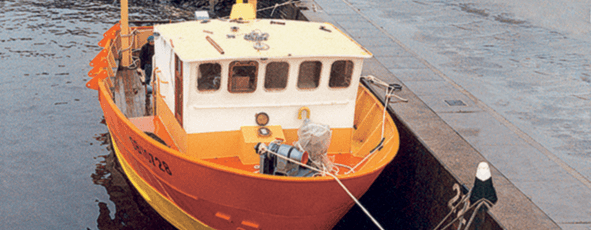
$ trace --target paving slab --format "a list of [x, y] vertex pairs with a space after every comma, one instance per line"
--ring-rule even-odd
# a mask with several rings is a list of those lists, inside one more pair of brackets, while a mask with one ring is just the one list
[[[393, 74], [399, 79], [406, 82], [419, 81], [445, 81], [440, 76], [436, 74], [432, 71], [428, 69], [410, 69], [412, 70], [404, 69], [390, 69], [389, 71]], [[373, 55], [377, 58], [379, 56]]]
[[439, 114], [451, 113], [454, 114], [461, 114], [483, 112], [480, 108], [476, 106], [474, 102], [472, 101], [466, 96], [460, 93], [454, 91], [453, 93], [449, 93], [442, 95], [425, 96], [421, 96], [421, 100], [435, 112]]

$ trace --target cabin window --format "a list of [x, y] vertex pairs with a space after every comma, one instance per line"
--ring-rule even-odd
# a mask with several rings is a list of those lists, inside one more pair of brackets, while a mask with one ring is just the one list
[[300, 67], [297, 86], [302, 89], [310, 89], [317, 88], [319, 84], [320, 77], [322, 65], [323, 64], [319, 61], [304, 61], [300, 66]]
[[351, 79], [353, 71], [353, 62], [348, 60], [342, 60], [338, 61], [335, 61], [332, 65], [330, 75], [329, 83], [329, 87], [337, 88], [342, 87], [348, 87], [351, 83]]
[[229, 83], [228, 81], [229, 86], [228, 88], [230, 92], [251, 92], [255, 91], [256, 87], [258, 70], [258, 62], [254, 61], [235, 61], [230, 64]]
[[289, 64], [286, 62], [271, 62], [266, 66], [265, 83], [265, 88], [267, 89], [274, 90], [285, 89], [287, 84], [287, 80], [289, 72]]
[[217, 63], [204, 63], [199, 65], [198, 74], [197, 87], [199, 91], [217, 90], [220, 88], [221, 72], [221, 65]]

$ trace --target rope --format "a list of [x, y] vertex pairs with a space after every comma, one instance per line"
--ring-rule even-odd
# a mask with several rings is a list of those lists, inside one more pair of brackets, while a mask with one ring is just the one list
[[271, 11], [270, 17], [272, 17], [275, 11], [278, 6], [277, 2], [273, 8], [272, 13]]
[[[474, 209], [470, 218], [466, 225], [464, 227], [465, 230], [469, 229], [476, 215], [480, 209], [484, 205], [489, 209], [493, 206], [492, 202], [484, 198], [483, 198], [473, 203], [475, 204], [470, 205], [466, 211], [459, 215], [441, 229], [442, 230], [446, 229], [452, 225], [455, 222], [464, 217], [464, 216], [469, 210]], [[442, 220], [433, 230], [437, 230], [447, 220], [451, 214], [455, 213], [456, 209], [460, 206], [460, 204], [466, 205], [470, 196], [471, 192], [470, 190], [463, 199], [458, 202]], [[462, 229], [462, 225], [461, 221], [459, 227], [458, 225], [458, 230]]]
[[[333, 164], [336, 166], [347, 168], [350, 170], [354, 169], [353, 168], [353, 167], [347, 165], [336, 163]], [[334, 174], [338, 175], [338, 171], [339, 171], [337, 167], [337, 171], [336, 169], [337, 172]]]
[[294, 2], [290, 0], [290, 1], [280, 4], [276, 4], [273, 6], [260, 9], [257, 10], [257, 12], [266, 10], [271, 9], [273, 9], [273, 12], [271, 13], [271, 17], [272, 15], [276, 8], [277, 8], [284, 5], [291, 4]]
[[[465, 204], [468, 200], [470, 196], [471, 192], [472, 191], [469, 191], [464, 198], [457, 203], [450, 211], [442, 220], [433, 230], [437, 230], [445, 221], [451, 214], [453, 214], [460, 205], [461, 204]], [[456, 220], [454, 219], [451, 223], [452, 223]], [[462, 214], [461, 216], [463, 216]], [[446, 227], [448, 227], [447, 225]]]
[[484, 205], [489, 209], [493, 206], [492, 202], [484, 198], [479, 199], [474, 205], [477, 205], [472, 215], [465, 228], [465, 229], [469, 229], [469, 228], [473, 221], [480, 208]]
[[325, 170], [327, 170], [324, 166], [322, 171], [313, 167], [303, 164], [302, 163], [286, 157], [284, 156], [269, 150], [265, 147], [262, 147], [263, 154], [266, 152], [273, 154], [278, 157], [303, 167], [320, 173], [324, 175], [328, 175], [334, 178], [337, 182], [343, 189], [351, 198], [362, 210], [372, 221], [380, 230], [384, 230], [384, 228], [375, 219], [355, 197], [338, 178], [333, 174]]
[[[135, 43], [135, 35], [136, 36], [138, 32], [147, 31], [151, 31], [149, 30], [139, 30], [135, 29], [137, 30], [133, 30], [130, 34], [124, 35], [119, 34], [120, 37], [130, 37], [134, 36], [131, 40], [131, 42], [130, 46], [124, 49], [121, 49], [117, 51], [120, 53], [121, 53], [128, 50], [131, 50], [131, 52], [139, 50], [140, 49], [132, 49]], [[132, 69], [137, 68], [137, 64], [139, 61], [139, 59], [132, 56], [132, 63], [128, 66], [123, 66], [123, 67]]]
[[[388, 88], [389, 88], [393, 87], [391, 85], [376, 77], [372, 75], [366, 75], [368, 76], [363, 76], [361, 77], [376, 85], [381, 86]], [[408, 102], [408, 99], [403, 98], [394, 94], [393, 92], [397, 90], [395, 87], [391, 94], [386, 94], [385, 96], [386, 98], [393, 97], [397, 98], [400, 101], [390, 102], [391, 103], [404, 102]]]
[[[119, 52], [122, 52], [132, 49], [133, 45], [134, 47], [135, 39], [133, 38], [132, 37], [130, 46], [124, 49], [119, 50]], [[134, 30], [135, 31], [128, 35], [119, 35], [122, 37], [126, 37], [135, 36], [134, 32], [136, 31]]]
[[128, 66], [126, 66], [127, 68], [132, 69], [136, 69], [138, 67], [137, 64], [140, 61], [139, 58], [133, 57], [132, 55], [132, 63]]
[[[484, 198], [482, 198], [470, 206], [467, 210], [474, 209], [470, 219], [468, 223], [465, 225], [464, 230], [469, 229], [470, 226], [475, 217], [479, 210], [483, 205], [487, 207], [487, 208], [491, 208], [493, 204], [488, 200]], [[449, 227], [456, 221], [463, 217], [464, 215], [462, 214], [455, 218], [449, 223], [440, 230], [442, 230], [446, 229]], [[458, 225], [458, 229], [461, 229], [461, 222], [459, 227]], [[436, 230], [437, 228], [433, 229]], [[441, 221], [440, 226], [442, 222]]]
[[[276, 8], [286, 5], [291, 4], [294, 2], [291, 0], [290, 1], [280, 4], [276, 4], [273, 6], [268, 7], [260, 9], [257, 9], [256, 12], [272, 9], [273, 9], [272, 13], [270, 15], [272, 16]], [[227, 19], [231, 16], [226, 16], [224, 17], [220, 17], [220, 19]]]
[[393, 93], [396, 91], [396, 88], [391, 86], [382, 80], [371, 75], [368, 76], [364, 76], [362, 77], [373, 83], [377, 85], [384, 86], [386, 87], [386, 92], [385, 96], [386, 100], [384, 104], [384, 107], [382, 119], [382, 126], [380, 142], [375, 148], [371, 150], [369, 154], [367, 155], [359, 162], [349, 171], [345, 173], [345, 175], [356, 172], [354, 170], [367, 160], [371, 156], [382, 148], [385, 140], [384, 136], [385, 132], [385, 122], [387, 107], [389, 104], [392, 97], [397, 97], [400, 101], [406, 102], [409, 100], [399, 97]]
[[137, 30], [139, 29], [134, 29], [130, 34], [124, 35], [119, 34], [120, 37], [128, 37], [137, 35], [138, 32], [153, 31], [152, 29], [143, 29]]

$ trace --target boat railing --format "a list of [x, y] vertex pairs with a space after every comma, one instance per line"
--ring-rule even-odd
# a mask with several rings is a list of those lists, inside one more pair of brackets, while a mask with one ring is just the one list
[[112, 82], [110, 78], [115, 76], [113, 69], [118, 67], [118, 61], [119, 57], [116, 51], [118, 44], [120, 47], [120, 39], [118, 39], [120, 30], [120, 25], [121, 24], [117, 23], [107, 31], [103, 34], [103, 38], [98, 44], [99, 46], [104, 48], [97, 55], [89, 64], [93, 69], [88, 72], [88, 76], [92, 78], [87, 82], [86, 87], [93, 89], [98, 90], [98, 79], [107, 79], [106, 82], [110, 86], [106, 88], [109, 88], [113, 86]]
[[[151, 26], [142, 26], [140, 27], [132, 27], [132, 30], [129, 36], [131, 36], [131, 43], [130, 47], [127, 47], [132, 49], [132, 51], [139, 51], [143, 45], [147, 44], [147, 38], [152, 35], [153, 27]], [[119, 51], [123, 51], [124, 50], [120, 47], [119, 46]], [[118, 38], [120, 39], [120, 35]], [[120, 41], [119, 44], [121, 44]]]
[[[113, 82], [111, 78], [116, 77], [116, 72], [119, 67], [119, 63], [123, 49], [131, 49], [132, 51], [136, 51], [142, 47], [143, 45], [147, 43], [147, 38], [152, 35], [152, 26], [132, 27], [131, 33], [127, 36], [131, 36], [131, 43], [129, 47], [123, 48], [121, 40], [121, 30], [120, 23], [117, 23], [106, 32], [103, 35], [103, 39], [97, 44], [103, 48], [89, 64], [93, 69], [88, 72], [88, 76], [92, 78], [86, 85], [89, 88], [98, 90], [98, 80], [105, 79], [107, 86], [107, 90], [113, 87]], [[140, 61], [136, 58], [129, 68], [133, 68], [137, 67], [137, 62]]]

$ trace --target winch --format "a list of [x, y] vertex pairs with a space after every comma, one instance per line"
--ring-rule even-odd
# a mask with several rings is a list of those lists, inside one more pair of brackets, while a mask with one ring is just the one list
[[289, 159], [296, 161], [303, 164], [307, 164], [308, 160], [308, 153], [305, 151], [301, 151], [297, 148], [293, 146], [282, 144], [282, 140], [275, 140], [267, 146], [263, 143], [258, 143], [255, 147], [256, 152], [260, 155], [260, 173], [264, 174], [286, 176], [305, 177], [309, 177], [313, 176], [313, 171], [302, 167], [297, 164], [276, 155], [277, 154]]

